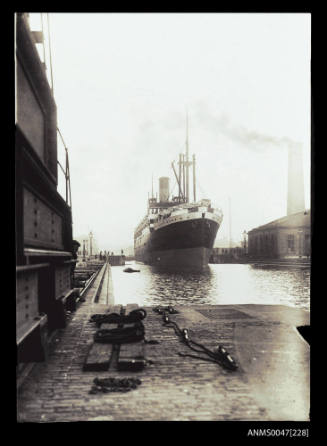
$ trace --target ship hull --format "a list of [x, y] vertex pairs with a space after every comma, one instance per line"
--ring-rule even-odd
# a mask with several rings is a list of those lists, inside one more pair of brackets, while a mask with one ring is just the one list
[[176, 249], [162, 250], [158, 251], [154, 251], [149, 254], [148, 261], [149, 264], [158, 268], [163, 268], [166, 270], [172, 269], [173, 270], [201, 270], [205, 269], [208, 265], [208, 263], [212, 250], [208, 248], [198, 247], [196, 248]]
[[166, 269], [193, 270], [201, 270], [207, 267], [216, 235], [219, 226], [217, 222], [204, 218], [200, 219], [193, 219], [168, 225], [152, 232], [140, 247], [135, 249], [135, 254], [136, 260], [147, 264]]

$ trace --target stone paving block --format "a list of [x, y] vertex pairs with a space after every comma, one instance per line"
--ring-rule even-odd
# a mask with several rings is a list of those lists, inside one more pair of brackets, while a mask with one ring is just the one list
[[[246, 335], [248, 329], [253, 333], [268, 329], [263, 342], [268, 350], [269, 346], [277, 350], [274, 357], [280, 357], [284, 364], [292, 363], [299, 358], [306, 358], [307, 350], [299, 348], [297, 353], [285, 352], [285, 339], [277, 336], [285, 331], [281, 330], [282, 325], [268, 319], [268, 309], [265, 309], [265, 320], [260, 320], [252, 307], [249, 318], [234, 312], [235, 318], [233, 319], [233, 309], [227, 306], [223, 308], [200, 306], [199, 318], [196, 313], [199, 306], [194, 306], [184, 314], [182, 307], [177, 307], [181, 314], [171, 316], [171, 320], [178, 320], [182, 327], [187, 327], [192, 337], [211, 349], [220, 341], [236, 359], [241, 359], [239, 371], [232, 373], [215, 364], [190, 358], [182, 358], [177, 355], [179, 351], [186, 353], [188, 349], [177, 337], [172, 328], [163, 325], [161, 316], [153, 312], [151, 308], [145, 307], [148, 315], [144, 321], [147, 340], [154, 339], [160, 341], [157, 345], [146, 344], [145, 356], [155, 362], [142, 371], [134, 373], [112, 371], [104, 372], [82, 372], [82, 366], [97, 327], [89, 321], [91, 314], [108, 312], [108, 305], [92, 304], [92, 296], [87, 295], [86, 300], [76, 311], [67, 328], [58, 333], [58, 342], [54, 342], [47, 364], [37, 364], [18, 392], [18, 421], [23, 422], [27, 421], [40, 422], [103, 420], [113, 421], [130, 420], [150, 421], [197, 420], [273, 420], [276, 412], [273, 402], [266, 407], [263, 400], [253, 391], [255, 387], [255, 368], [252, 352], [264, 350], [259, 344], [260, 339], [254, 339]], [[131, 376], [141, 378], [142, 384], [136, 389], [124, 394], [117, 393], [92, 395], [88, 393], [95, 377], [111, 377]], [[292, 345], [296, 343], [295, 338], [291, 338]], [[214, 314], [218, 314], [218, 320], [214, 318]], [[251, 374], [247, 371], [251, 367]], [[293, 413], [290, 407], [289, 414]]]

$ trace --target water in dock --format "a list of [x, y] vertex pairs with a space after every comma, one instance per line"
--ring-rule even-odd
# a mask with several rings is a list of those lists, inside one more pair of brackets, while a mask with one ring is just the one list
[[[310, 310], [310, 268], [305, 268], [278, 266], [254, 266], [247, 264], [209, 264], [207, 271], [195, 273], [185, 273], [157, 272], [151, 266], [131, 262], [125, 266], [116, 266], [111, 268], [115, 301], [121, 304], [136, 303], [140, 305], [175, 305], [194, 304], [198, 305], [237, 304], [280, 304]], [[127, 265], [140, 270], [140, 272], [130, 273], [123, 272]]]

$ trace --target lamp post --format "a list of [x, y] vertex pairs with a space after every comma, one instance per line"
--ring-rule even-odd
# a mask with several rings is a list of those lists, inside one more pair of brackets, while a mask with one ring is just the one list
[[83, 262], [85, 262], [85, 244], [86, 240], [83, 240]]
[[245, 229], [243, 232], [243, 240], [244, 254], [246, 254], [246, 239], [247, 233]]
[[92, 257], [92, 243], [93, 235], [91, 231], [89, 235], [90, 243], [90, 257]]

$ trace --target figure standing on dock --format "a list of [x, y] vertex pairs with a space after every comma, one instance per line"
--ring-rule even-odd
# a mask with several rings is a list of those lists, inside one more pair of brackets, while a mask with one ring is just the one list
[[74, 279], [74, 273], [76, 266], [78, 255], [77, 255], [79, 247], [81, 246], [79, 242], [75, 240], [73, 240], [72, 243], [72, 254], [73, 260], [71, 264], [71, 283], [73, 283]]

